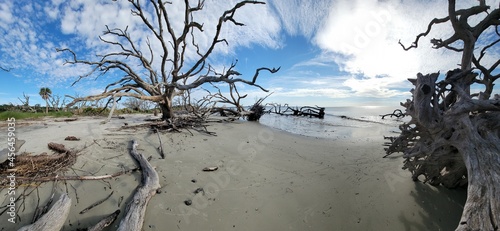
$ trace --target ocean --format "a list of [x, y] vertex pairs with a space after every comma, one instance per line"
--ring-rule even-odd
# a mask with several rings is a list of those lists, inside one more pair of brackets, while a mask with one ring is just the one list
[[398, 126], [402, 123], [409, 120], [409, 117], [399, 118], [387, 116], [384, 120], [381, 115], [392, 113], [395, 109], [399, 109], [404, 112], [404, 108], [398, 107], [376, 106], [361, 106], [359, 107], [329, 107], [325, 108], [325, 115], [324, 119], [312, 118], [300, 116], [285, 116], [272, 113], [263, 115], [260, 120], [261, 124], [292, 133], [306, 136], [331, 139], [354, 138], [364, 138], [378, 136], [396, 136], [399, 130]]

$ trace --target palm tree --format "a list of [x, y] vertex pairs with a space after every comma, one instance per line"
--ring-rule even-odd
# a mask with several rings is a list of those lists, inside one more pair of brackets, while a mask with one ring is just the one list
[[39, 93], [43, 100], [44, 99], [46, 102], [46, 112], [44, 113], [48, 114], [48, 100], [51, 96], [52, 93], [50, 89], [46, 87], [42, 87], [44, 88], [41, 88]]

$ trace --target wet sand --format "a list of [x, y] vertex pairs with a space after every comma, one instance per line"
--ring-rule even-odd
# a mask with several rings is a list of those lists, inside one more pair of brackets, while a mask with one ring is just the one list
[[[192, 134], [184, 129], [181, 133], [161, 133], [166, 158], [162, 160], [157, 149], [159, 145], [158, 137], [147, 129], [127, 130], [117, 130], [125, 122], [130, 125], [142, 123], [146, 115], [125, 115], [126, 120], [114, 119], [105, 125], [99, 124], [104, 118], [82, 118], [73, 122], [59, 122], [49, 119], [18, 127], [15, 132], [19, 138], [27, 141], [20, 150], [35, 153], [48, 152], [47, 143], [56, 142], [78, 150], [83, 149], [74, 166], [65, 175], [105, 175], [136, 167], [128, 151], [132, 138], [139, 142], [139, 152], [152, 157], [151, 163], [160, 175], [161, 193], [154, 196], [149, 203], [143, 230], [372, 230], [454, 230], [458, 223], [465, 199], [465, 190], [447, 190], [412, 181], [409, 172], [401, 169], [403, 159], [399, 157], [384, 158], [383, 136], [379, 133], [391, 130], [379, 124], [364, 128], [340, 128], [335, 132], [340, 135], [331, 140], [301, 136], [266, 127], [257, 123], [238, 121], [231, 123], [211, 123], [206, 129], [216, 132], [217, 136], [210, 136], [191, 130]], [[140, 178], [140, 171], [101, 181], [70, 181], [57, 183], [56, 197], [67, 191], [72, 200], [71, 211], [63, 230], [74, 230], [90, 226], [119, 208], [123, 212], [108, 230], [115, 230], [123, 214], [127, 202], [131, 198]], [[8, 223], [6, 213], [0, 217], [3, 230], [14, 230], [30, 222], [36, 203], [36, 193], [32, 193], [18, 213], [22, 220], [16, 224]], [[42, 184], [39, 190], [42, 205], [48, 199], [53, 182]], [[83, 209], [108, 196], [112, 191], [112, 197], [84, 214], [79, 214]], [[218, 170], [213, 172], [203, 172], [204, 167], [218, 166]], [[64, 141], [65, 136], [77, 136], [81, 141]], [[0, 134], [0, 140], [6, 140], [6, 131]], [[203, 188], [202, 192], [195, 194], [196, 188]], [[184, 200], [191, 200], [192, 204], [187, 206]], [[6, 196], [6, 190], [2, 190], [2, 195]], [[1, 204], [7, 204], [7, 197]]]

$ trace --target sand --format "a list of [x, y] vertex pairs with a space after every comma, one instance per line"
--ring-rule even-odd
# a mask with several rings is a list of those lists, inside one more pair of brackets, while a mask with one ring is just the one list
[[[384, 158], [382, 133], [389, 135], [391, 130], [397, 130], [378, 124], [364, 128], [339, 128], [332, 139], [324, 139], [301, 136], [270, 128], [253, 122], [211, 123], [207, 129], [216, 132], [218, 136], [210, 136], [191, 130], [192, 134], [184, 129], [181, 133], [161, 133], [166, 158], [162, 160], [156, 148], [160, 145], [157, 136], [146, 129], [128, 130], [117, 130], [124, 122], [130, 125], [142, 123], [146, 115], [125, 115], [125, 120], [115, 119], [104, 125], [99, 123], [105, 118], [81, 118], [73, 122], [57, 122], [53, 119], [19, 123], [16, 132], [18, 138], [27, 141], [20, 150], [35, 153], [48, 152], [47, 142], [58, 142], [76, 150], [83, 149], [75, 165], [65, 175], [104, 175], [136, 167], [128, 152], [131, 139], [136, 139], [139, 144], [139, 151], [148, 157], [153, 157], [150, 161], [160, 175], [161, 193], [154, 196], [149, 204], [143, 230], [391, 230], [453, 230], [458, 223], [465, 199], [465, 190], [447, 190], [412, 181], [409, 173], [401, 169], [403, 159], [399, 157]], [[74, 230], [90, 226], [117, 209], [123, 210], [138, 183], [140, 171], [103, 181], [70, 181], [58, 183], [56, 197], [67, 191], [72, 199], [71, 211], [63, 230]], [[8, 217], [5, 213], [0, 217], [3, 230], [14, 230], [30, 222], [36, 203], [36, 193], [32, 193], [18, 212], [21, 220], [14, 224], [7, 222]], [[48, 182], [38, 188], [42, 204], [48, 199], [53, 182]], [[113, 191], [109, 200], [83, 214], [79, 214], [83, 209], [108, 196]], [[218, 170], [213, 172], [203, 172], [204, 167], [218, 166]], [[65, 136], [77, 136], [81, 141], [64, 141]], [[6, 190], [2, 190], [2, 205], [7, 204]], [[7, 140], [7, 131], [0, 133], [0, 140]], [[114, 230], [120, 222], [116, 221], [108, 230]], [[185, 200], [192, 200], [191, 206], [185, 205]], [[197, 188], [203, 188], [203, 192], [193, 193]], [[6, 124], [2, 123], [1, 129], [6, 130]]]

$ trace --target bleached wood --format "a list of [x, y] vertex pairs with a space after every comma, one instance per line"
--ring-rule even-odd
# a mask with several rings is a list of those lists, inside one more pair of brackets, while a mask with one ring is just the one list
[[62, 194], [58, 201], [54, 203], [54, 204], [50, 210], [38, 220], [33, 224], [22, 227], [17, 231], [38, 231], [47, 230], [56, 231], [61, 230], [65, 222], [70, 210], [71, 205], [71, 201], [70, 197], [66, 194]]
[[136, 189], [133, 197], [127, 205], [126, 214], [121, 221], [119, 226], [118, 231], [137, 231], [142, 230], [143, 225], [146, 211], [149, 200], [156, 194], [157, 190], [161, 187], [159, 181], [159, 177], [157, 173], [151, 165], [142, 154], [140, 154], [137, 150], [138, 143], [133, 139], [132, 144], [131, 155], [138, 163], [142, 171], [142, 179], [140, 185]]

